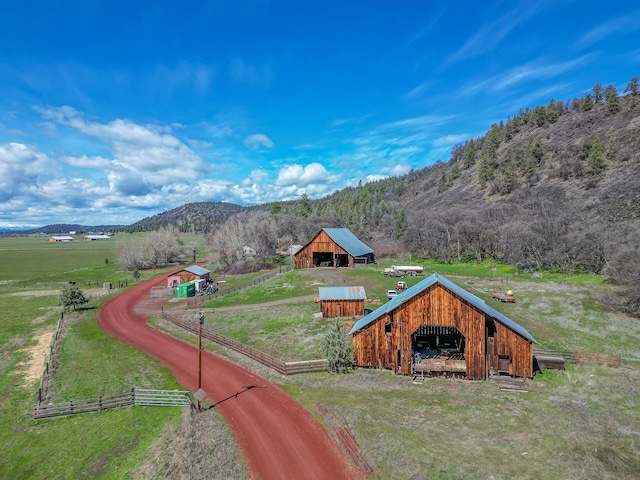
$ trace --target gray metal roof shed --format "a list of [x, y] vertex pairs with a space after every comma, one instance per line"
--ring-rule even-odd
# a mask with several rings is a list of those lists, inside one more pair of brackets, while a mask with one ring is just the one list
[[366, 300], [366, 294], [363, 286], [352, 286], [348, 287], [319, 287], [319, 298], [321, 301], [344, 300]]

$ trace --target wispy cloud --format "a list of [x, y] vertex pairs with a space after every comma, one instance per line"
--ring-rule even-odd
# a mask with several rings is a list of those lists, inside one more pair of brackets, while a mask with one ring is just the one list
[[545, 6], [542, 2], [517, 2], [513, 8], [503, 15], [483, 25], [456, 51], [451, 54], [444, 63], [448, 64], [456, 62], [469, 57], [474, 57], [494, 50], [511, 32], [522, 24], [532, 19], [539, 14]]
[[585, 48], [593, 45], [608, 37], [613, 36], [625, 35], [640, 30], [640, 10], [609, 20], [595, 27], [588, 31], [576, 41], [576, 46], [580, 48]]
[[263, 134], [260, 133], [258, 134], [249, 135], [249, 136], [245, 138], [244, 143], [247, 147], [253, 150], [257, 150], [261, 147], [273, 148], [274, 146], [272, 140]]

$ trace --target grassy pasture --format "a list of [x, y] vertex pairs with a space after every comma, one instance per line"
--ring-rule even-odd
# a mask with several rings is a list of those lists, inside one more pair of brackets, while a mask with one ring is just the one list
[[[59, 293], [65, 283], [74, 280], [84, 291], [89, 282], [97, 282], [100, 290], [104, 281], [133, 280], [131, 276], [119, 271], [114, 242], [75, 242], [67, 244], [51, 244], [45, 239], [23, 238], [0, 238], [0, 388], [0, 449], [0, 479], [33, 478], [159, 478], [167, 470], [167, 459], [174, 455], [173, 440], [186, 421], [180, 408], [142, 408], [120, 409], [50, 421], [32, 422], [30, 417], [45, 359], [53, 332], [61, 312], [58, 302]], [[122, 393], [133, 387], [169, 389], [181, 388], [166, 369], [154, 359], [104, 334], [96, 324], [96, 314], [104, 298], [96, 298], [87, 306], [67, 316], [71, 323], [63, 341], [60, 363], [54, 382], [53, 401], [65, 401]], [[227, 428], [213, 411], [203, 424], [230, 458], [234, 458], [238, 451]], [[246, 469], [239, 468], [236, 460], [222, 472], [232, 472], [228, 478], [246, 478]], [[217, 458], [218, 453], [205, 455], [205, 464]]]
[[[575, 366], [563, 371], [546, 371], [527, 383], [530, 393], [506, 394], [490, 383], [430, 379], [423, 385], [413, 385], [410, 379], [375, 370], [358, 370], [348, 375], [306, 374], [284, 378], [245, 358], [205, 344], [278, 383], [321, 420], [315, 405], [320, 403], [348, 422], [370, 463], [376, 467], [375, 479], [433, 479], [565, 479], [634, 479], [640, 477], [640, 321], [606, 311], [599, 298], [611, 288], [598, 277], [547, 274], [541, 279], [512, 276], [513, 271], [503, 266], [426, 264], [425, 276], [437, 270], [528, 329], [543, 348], [576, 349], [622, 354], [623, 368]], [[105, 266], [103, 252], [98, 253], [92, 270], [67, 259], [48, 259], [42, 275], [32, 274], [0, 281], [0, 395], [0, 445], [6, 453], [0, 459], [0, 478], [176, 478], [175, 460], [178, 453], [197, 448], [197, 466], [209, 465], [207, 472], [227, 472], [225, 478], [247, 478], [246, 469], [238, 468], [237, 449], [217, 416], [203, 417], [207, 434], [191, 446], [186, 441], [185, 422], [179, 410], [134, 408], [35, 423], [28, 419], [38, 381], [25, 381], [25, 364], [41, 333], [52, 329], [59, 317], [57, 284], [75, 280], [81, 287], [87, 276], [109, 282], [118, 272], [115, 254]], [[386, 303], [383, 293], [398, 280], [382, 276], [382, 264], [370, 268], [338, 269], [334, 284], [310, 271], [291, 272], [227, 298], [205, 319], [219, 332], [251, 344], [285, 360], [319, 357], [319, 343], [330, 323], [314, 317], [320, 306], [312, 301], [251, 309], [222, 309], [316, 294], [318, 285], [363, 285], [369, 294]], [[154, 388], [177, 388], [169, 373], [149, 357], [102, 334], [94, 321], [100, 299], [78, 314], [63, 343], [62, 364], [55, 383], [55, 400], [116, 393], [134, 386]], [[499, 304], [488, 297], [491, 286], [515, 290], [516, 304]], [[231, 285], [247, 281], [247, 277], [224, 278]], [[11, 250], [0, 241], [0, 262]], [[176, 330], [175, 334], [196, 343], [195, 337]], [[410, 286], [426, 277], [405, 277]], [[24, 295], [25, 286], [40, 293], [33, 296]], [[71, 271], [56, 270], [66, 261]], [[158, 318], [153, 320], [160, 328], [166, 328]], [[217, 456], [226, 444], [224, 456]]]

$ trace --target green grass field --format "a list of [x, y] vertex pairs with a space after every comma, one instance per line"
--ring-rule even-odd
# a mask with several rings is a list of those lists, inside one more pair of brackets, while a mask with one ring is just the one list
[[[0, 407], [0, 479], [53, 478], [156, 478], [166, 468], [165, 461], [154, 460], [150, 454], [171, 444], [183, 421], [181, 408], [141, 408], [118, 409], [48, 421], [33, 422], [29, 417], [34, 404], [49, 342], [41, 346], [37, 340], [49, 339], [60, 317], [59, 294], [66, 282], [74, 282], [85, 291], [101, 293], [103, 283], [134, 282], [132, 275], [121, 271], [114, 242], [75, 242], [67, 244], [51, 244], [44, 238], [0, 238], [0, 394], [3, 398]], [[153, 358], [106, 335], [97, 327], [97, 310], [106, 297], [94, 296], [90, 304], [67, 316], [71, 324], [62, 343], [60, 366], [55, 375], [52, 401], [66, 401], [112, 395], [129, 391], [133, 387], [161, 389], [181, 389], [169, 372]], [[155, 465], [150, 476], [143, 474], [140, 469], [151, 462]], [[231, 438], [225, 426], [218, 425], [218, 430]], [[227, 455], [237, 455], [237, 446]], [[144, 272], [142, 280], [153, 273]], [[230, 471], [243, 471], [234, 466]], [[246, 478], [246, 470], [239, 478]]]
[[[488, 382], [430, 379], [422, 385], [413, 385], [410, 379], [382, 371], [361, 369], [347, 375], [305, 374], [285, 378], [241, 356], [233, 355], [214, 345], [205, 344], [279, 384], [320, 419], [316, 404], [322, 404], [347, 422], [375, 471], [373, 478], [496, 479], [637, 479], [640, 471], [640, 320], [609, 312], [601, 300], [614, 287], [604, 284], [602, 277], [546, 274], [541, 279], [515, 275], [509, 266], [464, 264], [444, 265], [425, 263], [425, 276], [403, 278], [411, 286], [436, 270], [475, 294], [531, 332], [542, 348], [618, 353], [623, 359], [621, 369], [570, 365], [566, 371], [546, 371], [527, 382], [529, 393], [505, 394]], [[0, 326], [0, 413], [0, 478], [177, 478], [176, 455], [188, 451], [184, 415], [179, 409], [137, 408], [109, 411], [38, 423], [28, 418], [39, 381], [28, 376], [38, 340], [53, 330], [60, 315], [58, 292], [69, 280], [88, 290], [104, 282], [133, 281], [132, 277], [119, 269], [114, 243], [50, 244], [40, 239], [0, 239]], [[205, 318], [214, 329], [285, 360], [319, 358], [321, 340], [331, 323], [314, 316], [320, 306], [312, 301], [248, 309], [224, 309], [317, 294], [317, 287], [330, 280], [310, 271], [293, 271], [210, 304], [216, 310]], [[118, 393], [134, 386], [150, 388], [179, 388], [166, 370], [150, 357], [103, 334], [94, 322], [102, 297], [97, 297], [85, 308], [76, 313], [63, 341], [61, 364], [54, 383], [54, 398], [58, 401]], [[198, 466], [208, 465], [209, 472], [228, 472], [224, 478], [247, 478], [246, 468], [238, 468], [237, 447], [232, 446], [219, 458], [220, 445], [233, 443], [228, 430], [215, 415], [207, 418], [209, 435], [193, 443]], [[356, 269], [334, 269], [330, 272], [337, 285], [363, 285], [370, 296], [386, 302], [383, 293], [398, 280], [381, 275], [385, 264], [406, 263], [407, 259]], [[501, 304], [490, 299], [489, 292], [493, 286], [514, 290], [516, 304]], [[224, 278], [230, 287], [249, 281], [257, 274]], [[194, 336], [174, 329], [176, 335], [196, 343]], [[171, 329], [156, 318], [152, 321], [160, 328]], [[180, 303], [169, 304], [178, 313]]]

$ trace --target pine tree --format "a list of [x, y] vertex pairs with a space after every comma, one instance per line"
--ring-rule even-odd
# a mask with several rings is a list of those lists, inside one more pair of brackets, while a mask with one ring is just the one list
[[587, 158], [588, 166], [588, 173], [593, 175], [601, 173], [607, 169], [607, 165], [606, 160], [600, 140], [596, 138], [591, 147], [589, 154]]
[[546, 110], [546, 121], [552, 124], [556, 122], [558, 120], [559, 114], [559, 110], [557, 105], [555, 101], [556, 100], [552, 98], [549, 103]]
[[620, 103], [619, 97], [616, 89], [613, 85], [609, 84], [604, 92], [604, 96], [606, 100], [607, 108], [607, 115], [614, 115], [619, 112], [621, 108]]
[[587, 93], [580, 101], [579, 103], [579, 107], [582, 112], [586, 112], [592, 110], [594, 106], [593, 98], [591, 94]]
[[602, 103], [604, 90], [602, 84], [598, 83], [592, 88], [594, 102], [597, 104]]
[[397, 213], [395, 219], [394, 238], [398, 239], [402, 237], [406, 229], [407, 225], [406, 213], [404, 209], [400, 209]]
[[639, 90], [640, 91], [639, 87], [640, 77], [636, 76], [633, 76], [627, 85], [624, 91], [624, 93], [629, 93], [634, 96], [638, 95]]
[[325, 337], [322, 342], [322, 348], [328, 361], [328, 369], [330, 372], [345, 373], [351, 370], [355, 367], [355, 360], [352, 347], [351, 338], [338, 320], [337, 320]]

